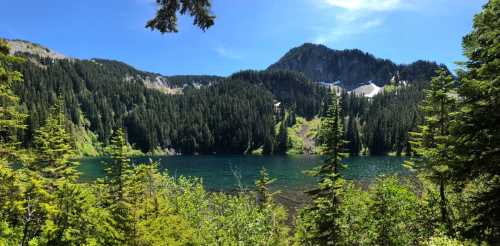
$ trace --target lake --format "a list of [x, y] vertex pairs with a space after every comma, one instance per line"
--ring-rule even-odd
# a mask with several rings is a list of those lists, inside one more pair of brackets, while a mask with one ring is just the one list
[[[320, 162], [320, 157], [303, 155], [293, 156], [265, 156], [243, 155], [202, 155], [198, 156], [163, 156], [134, 158], [133, 163], [149, 163], [149, 158], [159, 162], [161, 171], [167, 171], [169, 175], [176, 177], [181, 176], [190, 176], [201, 177], [205, 188], [209, 190], [220, 190], [224, 191], [236, 189], [239, 183], [244, 187], [253, 187], [255, 181], [259, 176], [260, 167], [265, 167], [270, 175], [278, 180], [272, 186], [284, 190], [303, 190], [315, 184], [315, 178], [304, 175], [303, 171], [311, 169]], [[379, 175], [397, 174], [406, 175], [410, 173], [402, 165], [405, 157], [379, 156], [348, 157], [344, 162], [348, 166], [342, 173], [346, 179], [364, 182], [369, 182]], [[102, 162], [106, 160], [105, 158], [87, 158], [82, 160], [79, 169], [82, 173], [81, 180], [86, 182], [94, 180], [104, 175]]]

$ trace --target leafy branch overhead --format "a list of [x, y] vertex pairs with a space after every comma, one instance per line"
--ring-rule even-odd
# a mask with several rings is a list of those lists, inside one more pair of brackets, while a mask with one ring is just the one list
[[178, 18], [177, 14], [184, 15], [188, 14], [194, 18], [193, 25], [197, 26], [204, 31], [212, 26], [216, 17], [211, 12], [211, 5], [210, 0], [157, 0], [158, 9], [155, 17], [147, 22], [146, 27], [152, 30], [157, 30], [163, 33], [174, 33], [178, 32]]

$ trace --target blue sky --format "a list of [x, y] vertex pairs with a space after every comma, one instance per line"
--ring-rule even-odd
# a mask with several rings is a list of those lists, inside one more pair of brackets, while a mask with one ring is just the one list
[[487, 0], [213, 0], [213, 12], [217, 17], [215, 26], [204, 32], [191, 25], [192, 21], [188, 16], [180, 19], [180, 32], [176, 34], [161, 34], [144, 28], [145, 22], [155, 14], [154, 0], [87, 0], [83, 1], [51, 0], [44, 1], [30, 0], [0, 0], [3, 11], [0, 17], [0, 37], [23, 39], [39, 43], [67, 55], [79, 58], [90, 58], [97, 57], [123, 61], [139, 69], [168, 75], [183, 74], [203, 74], [226, 75], [245, 69], [264, 69], [276, 61], [291, 48], [306, 42], [321, 43], [333, 49], [344, 49], [357, 48], [371, 53], [378, 57], [391, 59], [397, 63], [409, 63], [418, 59], [433, 60], [455, 69], [454, 62], [462, 60], [461, 38], [471, 30], [473, 16]]

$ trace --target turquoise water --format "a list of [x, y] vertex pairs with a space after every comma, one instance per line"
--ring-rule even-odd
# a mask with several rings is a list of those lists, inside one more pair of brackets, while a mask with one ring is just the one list
[[[162, 156], [143, 158], [135, 158], [133, 163], [149, 163], [149, 159], [159, 162], [161, 171], [166, 171], [172, 176], [194, 176], [202, 178], [204, 186], [210, 190], [231, 190], [239, 187], [238, 180], [242, 187], [252, 187], [259, 174], [260, 167], [265, 167], [271, 176], [278, 179], [274, 184], [275, 188], [290, 190], [303, 190], [315, 184], [315, 179], [304, 175], [303, 171], [311, 169], [320, 162], [320, 158], [316, 156], [260, 156], [238, 155], [208, 155], [206, 156]], [[364, 156], [362, 157], [352, 157], [345, 160], [347, 167], [342, 172], [345, 178], [363, 182], [369, 182], [379, 175], [386, 174], [396, 174], [407, 175], [408, 171], [402, 166], [404, 158], [400, 157], [378, 156]], [[79, 168], [82, 173], [81, 181], [91, 181], [104, 175], [103, 164], [104, 158], [83, 159]]]

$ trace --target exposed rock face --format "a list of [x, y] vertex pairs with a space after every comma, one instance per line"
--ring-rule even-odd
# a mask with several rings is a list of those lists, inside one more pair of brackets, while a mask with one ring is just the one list
[[303, 45], [292, 49], [287, 53], [276, 63], [269, 66], [268, 70], [292, 70], [301, 72], [314, 81], [328, 83], [334, 83], [348, 90], [354, 89], [360, 86], [372, 83], [378, 86], [382, 86], [388, 83], [398, 74], [398, 79], [409, 81], [424, 80], [429, 80], [439, 66], [435, 62], [420, 61], [407, 65], [399, 65], [389, 60], [377, 58], [372, 55], [356, 49], [352, 50], [334, 50], [322, 45], [318, 45], [307, 43]]
[[35, 55], [46, 58], [59, 59], [69, 59], [69, 57], [48, 48], [41, 45], [22, 40], [18, 40], [17, 39], [13, 40], [6, 40], [10, 47], [10, 52], [11, 54], [20, 53], [27, 53]]

